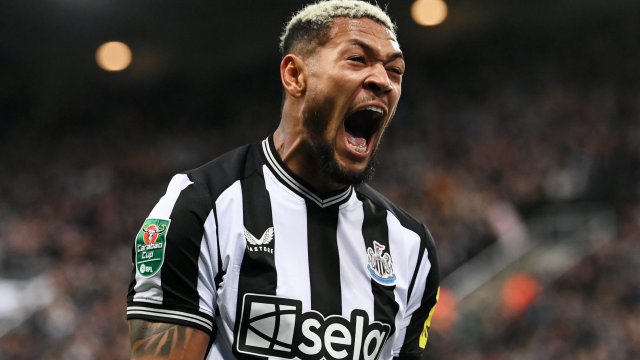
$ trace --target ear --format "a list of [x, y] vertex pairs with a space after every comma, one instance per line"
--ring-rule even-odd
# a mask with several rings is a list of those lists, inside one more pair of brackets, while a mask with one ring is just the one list
[[290, 95], [294, 97], [300, 97], [305, 93], [306, 87], [306, 81], [303, 69], [304, 69], [304, 63], [301, 58], [293, 54], [287, 54], [282, 60], [280, 66], [281, 81], [285, 91]]

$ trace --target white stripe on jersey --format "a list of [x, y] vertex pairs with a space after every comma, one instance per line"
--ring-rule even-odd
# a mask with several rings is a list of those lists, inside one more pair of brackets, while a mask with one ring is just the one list
[[[408, 302], [407, 308], [407, 312], [411, 313], [418, 309], [421, 303], [422, 298], [425, 290], [427, 277], [431, 269], [431, 264], [428, 258], [428, 251], [429, 250], [425, 249], [420, 266], [418, 272], [417, 279], [424, 279], [424, 281], [416, 281], [413, 288], [411, 297]], [[407, 323], [408, 323], [410, 319], [407, 319]]]
[[[421, 240], [418, 234], [402, 226], [397, 218], [391, 213], [387, 211], [387, 222], [390, 234], [396, 235], [389, 238], [389, 251], [396, 259], [403, 259], [403, 262], [394, 262], [394, 271], [399, 284], [404, 284], [409, 285], [411, 281], [419, 255], [416, 249], [419, 249]], [[407, 297], [408, 287], [397, 287], [395, 291], [400, 298], [400, 304], [407, 304]], [[418, 277], [417, 281], [422, 280], [426, 280], [426, 277], [422, 278]], [[399, 311], [404, 313], [402, 306]]]
[[204, 229], [203, 238], [200, 244], [200, 255], [198, 258], [198, 274], [197, 289], [199, 296], [199, 310], [212, 316], [215, 316], [214, 310], [217, 296], [215, 292], [214, 278], [218, 268], [217, 241], [215, 237], [216, 231], [216, 225], [213, 211], [210, 211], [204, 223]]
[[[174, 206], [181, 192], [187, 187], [194, 183], [184, 174], [178, 174], [171, 179], [166, 192], [152, 210], [147, 218], [162, 219], [169, 219]], [[143, 301], [161, 304], [163, 297], [161, 283], [161, 269], [156, 275], [150, 278], [145, 278], [141, 276], [136, 272], [135, 278], [136, 280], [134, 301]]]
[[412, 294], [408, 304], [404, 311], [399, 311], [396, 317], [396, 324], [401, 324], [402, 328], [398, 331], [391, 356], [398, 356], [404, 341], [407, 327], [411, 321], [411, 315], [405, 315], [408, 314], [413, 314], [414, 311], [418, 309], [422, 300], [423, 296], [425, 296], [424, 292], [427, 282], [428, 275], [431, 268], [431, 264], [428, 258], [428, 251], [426, 248], [423, 253], [422, 261], [419, 265], [418, 273], [412, 290]]
[[348, 319], [353, 309], [361, 309], [366, 311], [373, 320], [374, 314], [374, 299], [371, 286], [371, 279], [366, 269], [367, 259], [367, 251], [362, 232], [364, 217], [362, 202], [358, 200], [354, 191], [351, 199], [341, 207], [338, 220], [337, 239], [340, 258], [340, 264], [342, 315]]
[[[225, 318], [223, 322], [224, 328], [219, 328], [218, 331], [224, 331], [226, 337], [233, 338], [233, 330], [235, 322], [236, 306], [240, 268], [246, 247], [246, 243], [243, 233], [239, 230], [244, 228], [243, 223], [243, 208], [241, 182], [238, 180], [225, 190], [221, 194], [215, 202], [218, 219], [218, 234], [220, 241], [220, 251], [222, 255], [222, 268], [227, 270], [223, 278], [221, 285], [221, 289], [216, 289], [218, 296], [218, 304], [221, 316], [231, 316], [231, 318]], [[212, 239], [216, 234], [211, 234]], [[229, 267], [230, 263], [235, 265]]]
[[275, 246], [274, 257], [278, 278], [276, 293], [278, 295], [285, 294], [289, 297], [297, 298], [303, 302], [303, 311], [309, 311], [311, 302], [311, 292], [309, 280], [309, 271], [307, 233], [307, 219], [306, 204], [304, 200], [281, 183], [265, 164], [263, 170], [265, 181], [265, 185], [270, 195], [273, 223], [275, 231]]
[[[394, 254], [394, 257], [400, 259], [407, 259], [404, 263], [394, 262], [394, 270], [398, 280], [398, 284], [405, 284], [408, 286], [411, 282], [419, 254], [415, 249], [419, 249], [421, 240], [418, 234], [410, 230], [403, 227], [398, 220], [392, 213], [388, 212], [387, 221], [390, 233], [405, 235], [389, 238], [389, 251]], [[416, 279], [412, 292], [411, 299], [407, 299], [408, 293], [408, 287], [397, 286], [395, 292], [396, 300], [400, 307], [396, 317], [396, 323], [399, 326], [390, 356], [397, 356], [404, 342], [407, 327], [412, 317], [405, 315], [413, 313], [419, 306], [423, 295], [430, 266], [426, 250], [425, 249]]]

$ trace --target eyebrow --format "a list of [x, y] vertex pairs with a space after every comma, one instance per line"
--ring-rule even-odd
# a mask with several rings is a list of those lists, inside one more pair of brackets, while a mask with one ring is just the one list
[[[349, 44], [354, 45], [360, 47], [366, 52], [371, 54], [375, 53], [375, 51], [372, 46], [361, 40], [357, 39], [351, 39]], [[386, 59], [384, 60], [387, 62], [392, 61], [399, 58], [404, 60], [404, 57], [402, 51], [398, 51], [393, 53]]]

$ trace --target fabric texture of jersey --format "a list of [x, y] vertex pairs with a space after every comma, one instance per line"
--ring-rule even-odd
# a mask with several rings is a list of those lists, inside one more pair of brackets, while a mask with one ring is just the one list
[[271, 137], [259, 143], [243, 146], [224, 155], [199, 168], [173, 177], [165, 194], [151, 211], [133, 249], [134, 268], [128, 294], [127, 318], [173, 323], [194, 327], [211, 335], [213, 339], [206, 359], [261, 358], [341, 359], [364, 359], [419, 358], [425, 345], [430, 316], [436, 303], [439, 283], [437, 259], [433, 240], [426, 227], [365, 184], [330, 193], [319, 194], [289, 170], [279, 158]]

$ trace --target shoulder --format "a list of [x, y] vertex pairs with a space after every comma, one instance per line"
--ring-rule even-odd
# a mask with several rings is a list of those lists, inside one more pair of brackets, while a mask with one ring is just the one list
[[261, 166], [263, 162], [259, 144], [254, 143], [242, 146], [228, 152], [197, 168], [179, 173], [173, 176], [168, 186], [167, 191], [151, 213], [157, 213], [156, 209], [172, 208], [172, 214], [178, 211], [194, 212], [205, 215], [212, 209], [217, 198], [237, 181], [242, 179], [257, 171], [261, 171]]
[[369, 202], [374, 206], [385, 209], [391, 213], [400, 223], [404, 227], [420, 235], [424, 246], [431, 249], [435, 248], [434, 240], [426, 225], [411, 214], [397, 205], [367, 184], [363, 184], [356, 187], [356, 194], [360, 200]]
[[259, 143], [251, 143], [234, 149], [220, 156], [197, 168], [183, 172], [194, 184], [197, 187], [209, 194], [212, 198], [216, 198], [220, 193], [237, 181], [245, 178], [257, 171], [260, 171], [263, 162]]

